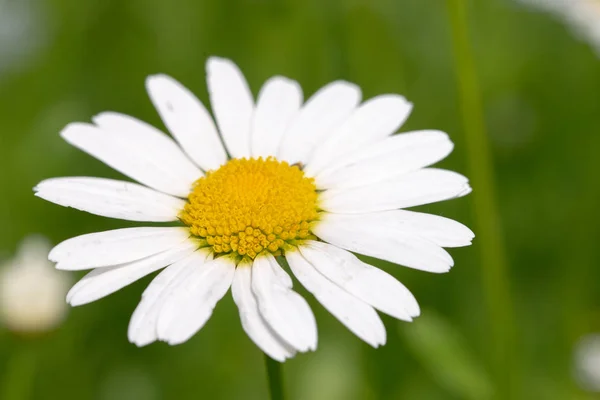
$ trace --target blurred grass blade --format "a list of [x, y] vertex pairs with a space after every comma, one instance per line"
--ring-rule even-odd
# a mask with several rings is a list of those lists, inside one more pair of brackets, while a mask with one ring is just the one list
[[469, 170], [468, 175], [471, 180], [473, 191], [472, 199], [476, 218], [475, 232], [477, 236], [476, 246], [480, 249], [482, 282], [488, 310], [491, 343], [487, 344], [490, 352], [490, 361], [497, 388], [503, 392], [498, 394], [499, 399], [514, 398], [517, 387], [516, 377], [517, 363], [515, 359], [515, 335], [512, 303], [509, 286], [508, 267], [504, 246], [501, 223], [496, 200], [492, 159], [488, 138], [486, 133], [481, 95], [469, 35], [466, 0], [447, 0], [458, 86], [458, 93], [463, 122]]
[[282, 368], [282, 364], [272, 359], [266, 354], [264, 356], [266, 364], [268, 383], [269, 387], [270, 399], [273, 400], [284, 400], [285, 396], [283, 391]]
[[412, 351], [414, 355], [431, 374], [439, 385], [458, 398], [472, 400], [486, 400], [491, 398], [493, 393], [492, 384], [480, 361], [473, 356], [464, 338], [456, 328], [443, 318], [430, 310], [426, 310], [414, 323], [410, 324], [403, 323], [399, 325], [401, 333], [407, 343], [407, 347]]
[[36, 371], [36, 355], [33, 348], [23, 345], [23, 347], [16, 349], [14, 353], [7, 363], [7, 367], [4, 378], [0, 382], [0, 399], [5, 400], [26, 400], [32, 398], [33, 387]]

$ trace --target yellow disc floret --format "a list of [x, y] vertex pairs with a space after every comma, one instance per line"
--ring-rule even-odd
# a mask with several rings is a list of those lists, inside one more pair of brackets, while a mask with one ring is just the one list
[[232, 159], [217, 170], [209, 172], [196, 182], [186, 205], [180, 215], [180, 220], [189, 227], [192, 234], [204, 240], [218, 254], [230, 253], [253, 258], [261, 252], [266, 250], [274, 254], [280, 254], [286, 245], [303, 239], [314, 238], [310, 232], [310, 224], [318, 218], [317, 199], [318, 195], [313, 179], [306, 177], [300, 168], [270, 158], [247, 159]]

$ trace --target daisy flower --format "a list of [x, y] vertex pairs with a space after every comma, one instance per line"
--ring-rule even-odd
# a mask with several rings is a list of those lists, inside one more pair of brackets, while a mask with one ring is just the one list
[[15, 257], [4, 262], [0, 267], [0, 322], [12, 331], [20, 333], [38, 333], [55, 329], [64, 319], [67, 312], [67, 306], [64, 301], [64, 297], [68, 290], [71, 280], [65, 273], [55, 270], [53, 263], [48, 261], [47, 256], [50, 246], [45, 238], [38, 236], [29, 236], [23, 240]]
[[599, 333], [588, 334], [579, 339], [575, 346], [573, 354], [574, 367], [573, 371], [575, 379], [582, 389], [592, 392], [600, 392], [600, 334]]
[[595, 48], [596, 52], [600, 55], [600, 0], [519, 0], [539, 9], [553, 14], [567, 24], [575, 34], [587, 42]]
[[388, 93], [361, 103], [361, 89], [352, 83], [337, 80], [320, 89], [305, 102], [298, 82], [277, 75], [262, 86], [256, 103], [239, 68], [229, 60], [211, 57], [207, 62], [207, 82], [214, 119], [198, 99], [177, 81], [165, 75], [150, 76], [146, 83], [149, 96], [174, 140], [155, 128], [129, 116], [107, 111], [94, 117], [92, 123], [72, 123], [60, 133], [65, 140], [137, 182], [85, 177], [54, 178], [41, 182], [35, 189], [36, 195], [57, 204], [112, 218], [143, 222], [178, 222], [177, 226], [131, 228], [88, 234], [67, 240], [51, 250], [49, 257], [63, 270], [94, 269], [72, 288], [66, 299], [73, 307], [98, 300], [163, 267], [145, 291], [129, 325], [128, 339], [140, 347], [158, 340], [174, 344], [185, 342], [205, 325], [218, 301], [231, 289], [246, 334], [270, 357], [279, 361], [318, 347], [315, 318], [306, 301], [294, 291], [291, 277], [280, 264], [284, 258], [298, 281], [346, 327], [375, 348], [386, 342], [386, 331], [376, 309], [406, 322], [419, 315], [419, 307], [409, 290], [389, 274], [359, 260], [354, 252], [434, 273], [448, 272], [454, 261], [442, 247], [466, 246], [474, 236], [468, 228], [450, 219], [401, 209], [464, 196], [471, 190], [465, 177], [450, 171], [426, 167], [446, 157], [454, 147], [445, 132], [422, 131], [393, 135], [410, 114], [412, 106], [404, 97]]

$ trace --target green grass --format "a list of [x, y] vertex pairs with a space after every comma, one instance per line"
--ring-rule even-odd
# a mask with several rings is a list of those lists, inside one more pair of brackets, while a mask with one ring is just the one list
[[[37, 2], [0, 2], [0, 22], [8, 14], [5, 4], [30, 4], [33, 8], [32, 25], [20, 24], [22, 35], [5, 41], [6, 21], [0, 24], [0, 259], [14, 252], [19, 241], [28, 233], [43, 233], [55, 243], [83, 233], [132, 225], [59, 207], [34, 197], [31, 188], [47, 177], [80, 175], [120, 177], [106, 166], [71, 147], [59, 138], [58, 133], [70, 121], [87, 121], [101, 111], [116, 110], [162, 126], [144, 91], [145, 76], [160, 72], [174, 76], [207, 102], [204, 63], [209, 54], [232, 58], [246, 74], [255, 95], [265, 79], [278, 73], [299, 80], [307, 97], [330, 80], [345, 79], [361, 85], [365, 99], [386, 92], [401, 93], [415, 104], [414, 113], [402, 130], [439, 129], [447, 132], [455, 143], [455, 152], [439, 165], [469, 176], [475, 192], [469, 197], [418, 208], [469, 224], [477, 235], [472, 247], [449, 250], [455, 259], [454, 270], [441, 276], [374, 261], [409, 286], [423, 307], [423, 322], [401, 323], [384, 316], [389, 343], [376, 351], [358, 340], [296, 284], [315, 311], [319, 329], [319, 351], [298, 356], [282, 365], [287, 399], [458, 399], [492, 391], [498, 399], [592, 399], [576, 387], [571, 371], [573, 345], [581, 335], [600, 330], [597, 295], [600, 186], [598, 182], [600, 137], [600, 67], [593, 50], [552, 17], [527, 10], [510, 0], [467, 1], [313, 0], [103, 1], [50, 0]], [[0, 328], [0, 381], [9, 380], [14, 386], [0, 388], [0, 397], [39, 399], [264, 399], [269, 395], [263, 356], [243, 332], [230, 294], [219, 304], [207, 326], [187, 344], [171, 347], [159, 343], [140, 350], [126, 341], [127, 323], [149, 277], [99, 302], [71, 310], [67, 321], [57, 330], [39, 338], [20, 338]], [[30, 366], [23, 355], [36, 354]], [[454, 376], [463, 386], [447, 384]]]

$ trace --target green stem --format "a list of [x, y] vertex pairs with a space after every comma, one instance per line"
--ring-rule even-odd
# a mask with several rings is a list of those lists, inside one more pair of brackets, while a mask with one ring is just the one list
[[265, 354], [265, 358], [268, 378], [270, 395], [270, 400], [284, 400], [283, 385], [281, 369], [281, 363], [274, 360]]
[[7, 371], [0, 387], [0, 398], [6, 400], [27, 400], [31, 398], [36, 367], [36, 355], [34, 349], [28, 347], [24, 347], [15, 349], [7, 365]]
[[518, 363], [514, 361], [515, 345], [514, 318], [508, 278], [508, 265], [504, 248], [500, 217], [496, 203], [492, 159], [485, 127], [483, 110], [478, 82], [469, 39], [466, 0], [447, 0], [451, 28], [461, 110], [465, 134], [469, 173], [474, 190], [473, 201], [475, 216], [475, 231], [478, 237], [476, 243], [480, 250], [482, 272], [482, 283], [488, 308], [489, 324], [491, 331], [489, 347], [493, 375], [497, 378], [496, 384], [499, 398], [513, 398], [517, 385], [513, 378], [517, 375], [515, 368]]

